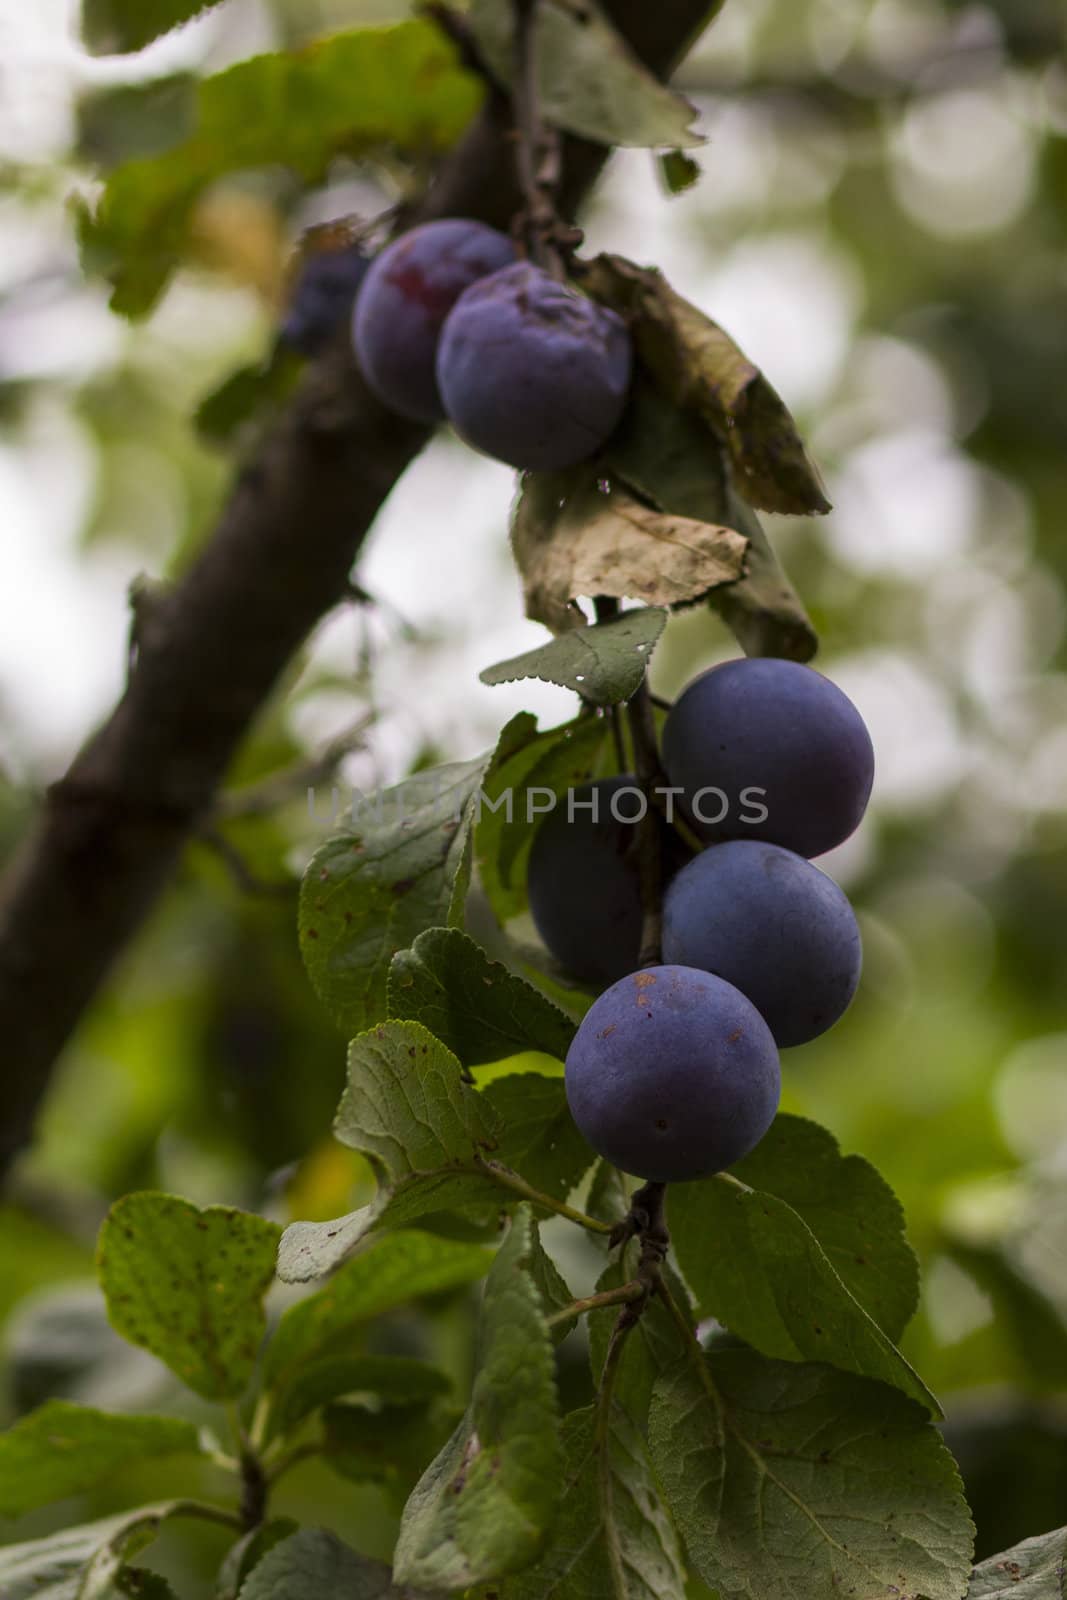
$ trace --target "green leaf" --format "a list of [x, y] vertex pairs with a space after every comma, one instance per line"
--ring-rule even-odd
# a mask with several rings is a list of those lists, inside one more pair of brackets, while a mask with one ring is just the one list
[[[546, 119], [563, 129], [608, 146], [693, 146], [704, 142], [691, 128], [697, 110], [683, 97], [666, 87], [643, 64], [593, 0], [544, 0], [538, 10], [535, 37], [536, 76], [539, 105]], [[469, 17], [476, 39], [496, 78], [510, 85], [514, 67], [514, 15], [509, 0], [472, 0]]]
[[[797, 1361], [819, 1360], [893, 1385], [940, 1416], [938, 1404], [874, 1318], [879, 1313], [895, 1331], [904, 1325], [914, 1304], [916, 1269], [903, 1237], [899, 1207], [874, 1171], [856, 1158], [842, 1161], [832, 1140], [813, 1125], [790, 1117], [771, 1139], [772, 1148], [739, 1164], [735, 1174], [697, 1183], [670, 1186], [668, 1217], [679, 1266], [695, 1294], [700, 1318], [715, 1317], [739, 1337], [768, 1356]], [[848, 1213], [849, 1201], [859, 1208], [870, 1206], [870, 1226], [861, 1211]], [[797, 1201], [798, 1210], [777, 1192]]]
[[719, 585], [736, 581], [743, 573], [746, 540], [731, 528], [648, 506], [611, 481], [607, 490], [586, 463], [567, 472], [526, 474], [512, 521], [512, 547], [523, 582], [526, 615], [560, 634], [584, 625], [585, 619], [575, 601], [580, 597], [605, 596], [643, 601], [649, 608], [694, 603]]
[[970, 1571], [973, 1532], [955, 1465], [941, 1439], [919, 1408], [891, 1389], [820, 1365], [799, 1366], [767, 1360], [746, 1349], [725, 1349], [708, 1356], [699, 1353], [656, 1384], [650, 1417], [651, 1457], [696, 1570], [724, 1600], [788, 1594], [791, 1600], [827, 1600], [828, 1595], [862, 1595], [865, 1600], [901, 1600], [904, 1595], [933, 1600], [960, 1600]]
[[996, 1325], [1013, 1349], [1018, 1367], [1016, 1382], [1023, 1388], [1054, 1391], [1062, 1390], [1067, 1369], [1067, 1327], [1058, 1309], [997, 1247], [984, 1248], [955, 1241], [947, 1245], [946, 1252], [978, 1285], [991, 1299]]
[[57, 1399], [48, 1401], [0, 1435], [0, 1515], [13, 1517], [83, 1490], [132, 1461], [153, 1456], [199, 1452], [198, 1430], [190, 1423], [167, 1417], [111, 1413]]
[[[408, 1230], [384, 1237], [353, 1259], [321, 1291], [290, 1307], [283, 1315], [268, 1346], [263, 1369], [263, 1386], [274, 1395], [274, 1405], [287, 1427], [323, 1399], [308, 1402], [310, 1395], [321, 1388], [320, 1364], [328, 1358], [351, 1356], [352, 1341], [360, 1325], [416, 1298], [460, 1286], [484, 1276], [493, 1258], [492, 1251]], [[326, 1399], [345, 1390], [334, 1390]]]
[[709, 440], [705, 424], [696, 416], [680, 409], [657, 388], [647, 373], [638, 370], [622, 422], [606, 446], [606, 468], [611, 475], [661, 511], [677, 513], [704, 523], [727, 525], [747, 539], [742, 576], [709, 590], [707, 601], [733, 631], [746, 655], [774, 655], [805, 662], [815, 654], [818, 639], [799, 597], [779, 563], [757, 515], [731, 490], [723, 447]]
[[600, 255], [582, 277], [583, 287], [627, 316], [638, 358], [664, 397], [679, 411], [690, 414], [703, 424], [730, 462], [738, 492], [754, 508], [796, 514], [826, 512], [830, 508], [817, 472], [804, 449], [792, 417], [771, 384], [717, 324], [675, 292], [657, 270], [641, 268], [619, 256]]
[[699, 181], [701, 174], [701, 168], [698, 162], [678, 148], [664, 153], [657, 158], [660, 175], [668, 192], [673, 195], [685, 192]]
[[435, 768], [359, 801], [352, 828], [329, 840], [314, 854], [303, 879], [299, 910], [301, 948], [315, 990], [346, 1033], [353, 1034], [388, 1015], [387, 982], [391, 959], [426, 929], [455, 923], [462, 908], [469, 872], [470, 833], [480, 783], [490, 760], [486, 758]]
[[194, 129], [188, 138], [160, 155], [124, 163], [112, 173], [94, 210], [80, 212], [80, 234], [86, 268], [106, 273], [113, 285], [112, 308], [129, 317], [149, 312], [190, 245], [197, 203], [206, 191], [228, 175], [259, 168], [287, 168], [309, 185], [322, 181], [334, 160], [394, 148], [422, 159], [453, 145], [476, 111], [484, 91], [476, 77], [461, 66], [454, 46], [429, 21], [411, 20], [389, 27], [352, 30], [292, 51], [255, 56], [198, 83]]
[[730, 1170], [733, 1176], [751, 1188], [779, 1197], [801, 1216], [852, 1295], [891, 1339], [899, 1339], [919, 1304], [919, 1274], [917, 1258], [907, 1239], [904, 1212], [891, 1188], [871, 1164], [859, 1155], [843, 1156], [834, 1136], [814, 1121], [781, 1112], [757, 1148]]
[[[575, 1296], [544, 1247], [536, 1227], [531, 1236], [530, 1249], [526, 1264], [526, 1268], [536, 1288], [543, 1311], [548, 1318], [565, 1310], [574, 1302]], [[553, 1341], [558, 1344], [578, 1325], [578, 1313], [559, 1322], [554, 1323], [550, 1330]]]
[[538, 1556], [559, 1501], [561, 1458], [553, 1353], [538, 1292], [528, 1269], [536, 1227], [528, 1207], [517, 1212], [488, 1277], [480, 1326], [478, 1370], [466, 1419], [420, 1480], [405, 1509], [395, 1555], [395, 1580], [433, 1589], [458, 1589], [518, 1570]]
[[576, 1025], [541, 993], [499, 963], [490, 960], [481, 948], [458, 929], [429, 929], [418, 937], [411, 949], [399, 952], [391, 963], [388, 984], [388, 1005], [391, 1016], [420, 1022], [454, 1053], [465, 1068], [496, 1061], [532, 1049], [563, 1060], [574, 1035]]
[[594, 1407], [570, 1413], [563, 1421], [563, 1501], [542, 1561], [499, 1586], [499, 1600], [683, 1600], [687, 1592], [679, 1540], [656, 1485], [645, 1444], [618, 1404], [613, 1409], [606, 1437], [598, 1440]]
[[186, 71], [137, 83], [115, 85], [82, 96], [77, 102], [77, 154], [98, 168], [110, 168], [129, 158], [153, 155], [174, 145], [191, 131], [195, 113], [196, 77]]
[[[614, 1399], [637, 1429], [645, 1432], [654, 1386], [658, 1379], [678, 1363], [678, 1335], [662, 1300], [654, 1296], [646, 1305], [639, 1320], [629, 1333], [624, 1344], [614, 1387]], [[612, 1307], [589, 1313], [587, 1320], [590, 1360], [594, 1381], [599, 1383], [619, 1308]], [[597, 1293], [617, 1288], [635, 1278], [640, 1251], [635, 1241], [631, 1242], [622, 1254], [608, 1265], [595, 1284]], [[670, 1290], [679, 1304], [688, 1305], [688, 1297], [668, 1265], [663, 1270]]]
[[[0, 1595], [5, 1600], [111, 1600], [126, 1560], [152, 1542], [164, 1523], [173, 1518], [188, 1517], [230, 1523], [230, 1514], [194, 1502], [173, 1500], [128, 1511], [92, 1523], [65, 1529], [44, 1538], [0, 1547]], [[149, 1591], [152, 1600], [158, 1597]]]
[[426, 1462], [439, 1451], [454, 1428], [455, 1413], [446, 1416], [441, 1407], [432, 1408], [425, 1402], [402, 1404], [389, 1403], [372, 1408], [358, 1403], [328, 1405], [323, 1415], [323, 1447], [326, 1464], [347, 1482], [379, 1484], [399, 1513], [426, 1466]]
[[124, 1196], [112, 1208], [101, 1230], [98, 1248], [98, 1270], [112, 1325], [124, 1338], [156, 1355], [190, 1388], [207, 1399], [239, 1398], [252, 1376], [265, 1327], [263, 1298], [272, 1281], [280, 1227], [256, 1215], [216, 1205], [203, 1210], [172, 1195], [144, 1192]]
[[506, 1167], [519, 1174], [536, 1189], [562, 1201], [594, 1162], [595, 1154], [579, 1132], [568, 1108], [563, 1080], [534, 1073], [516, 1073], [492, 1080], [481, 1093], [499, 1120], [500, 1132], [495, 1158]]
[[346, 1600], [400, 1600], [387, 1566], [357, 1553], [326, 1529], [303, 1528], [278, 1544], [257, 1564], [240, 1591], [240, 1600], [316, 1600], [344, 1596]]
[[82, 11], [82, 32], [88, 47], [98, 53], [121, 53], [139, 50], [156, 38], [214, 7], [221, 0], [84, 0]]
[[483, 786], [481, 815], [475, 832], [475, 850], [480, 881], [501, 923], [521, 913], [526, 904], [526, 865], [540, 813], [537, 807], [600, 774], [602, 765], [610, 759], [609, 729], [604, 719], [588, 716], [558, 728], [537, 733], [534, 718], [516, 718], [505, 732], [513, 735], [506, 747], [503, 740]]
[[288, 1433], [310, 1412], [350, 1395], [367, 1394], [392, 1403], [421, 1406], [450, 1392], [451, 1382], [443, 1372], [423, 1361], [406, 1356], [337, 1355], [319, 1360], [298, 1375], [286, 1393], [275, 1431]]
[[494, 685], [532, 678], [572, 689], [597, 706], [611, 706], [628, 700], [642, 683], [655, 646], [666, 626], [667, 614], [662, 608], [642, 607], [603, 622], [575, 628], [537, 648], [483, 670], [479, 676], [483, 684]]
[[337, 1139], [366, 1156], [374, 1169], [393, 1220], [411, 1222], [419, 1215], [474, 1198], [480, 1211], [495, 1198], [485, 1160], [497, 1154], [500, 1128], [486, 1099], [465, 1082], [458, 1059], [419, 1023], [389, 1022], [358, 1036], [349, 1047], [348, 1081], [334, 1124]]
[[[589, 1214], [612, 1226], [621, 1221], [627, 1215], [630, 1205], [630, 1194], [632, 1186], [618, 1169], [602, 1158], [597, 1163], [589, 1191], [587, 1206]], [[602, 1242], [606, 1242], [606, 1237], [602, 1237]]]
[[[336, 1137], [367, 1157], [379, 1179], [379, 1194], [372, 1204], [330, 1223], [296, 1223], [286, 1230], [279, 1253], [278, 1272], [287, 1281], [306, 1281], [337, 1269], [374, 1227], [402, 1227], [438, 1211], [452, 1211], [484, 1222], [519, 1199], [537, 1199], [525, 1173], [518, 1177], [510, 1160], [526, 1160], [534, 1174], [561, 1195], [577, 1181], [592, 1155], [563, 1120], [565, 1098], [561, 1081], [532, 1074], [497, 1080], [481, 1093], [464, 1081], [458, 1059], [418, 1023], [388, 1022], [359, 1036], [350, 1046], [348, 1085], [337, 1116]], [[525, 1084], [532, 1109], [513, 1107], [514, 1092], [499, 1088], [506, 1083]], [[515, 1113], [512, 1127], [503, 1125], [498, 1107]]]
[[216, 1600], [236, 1600], [242, 1584], [255, 1567], [274, 1546], [298, 1531], [299, 1525], [289, 1517], [275, 1517], [262, 1523], [244, 1535], [231, 1546], [220, 1568], [216, 1584]]
[[1008, 1551], [988, 1558], [974, 1569], [971, 1585], [967, 1592], [967, 1600], [1032, 1600], [1067, 1600], [1067, 1529], [1062, 1528], [1052, 1532], [1026, 1539]]
[[114, 1593], [126, 1597], [130, 1600], [177, 1600], [174, 1590], [163, 1576], [147, 1568], [124, 1567], [114, 1580]]

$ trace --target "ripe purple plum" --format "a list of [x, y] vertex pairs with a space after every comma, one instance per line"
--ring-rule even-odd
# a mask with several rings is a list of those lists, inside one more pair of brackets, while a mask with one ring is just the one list
[[838, 845], [856, 829], [864, 814], [873, 784], [874, 755], [869, 733], [856, 707], [835, 684], [806, 665], [775, 658], [739, 658], [712, 668], [690, 683], [667, 715], [663, 736], [663, 761], [672, 783], [680, 788], [700, 834], [711, 841], [732, 838], [763, 839], [810, 858]]
[[280, 340], [309, 358], [318, 354], [351, 313], [353, 302], [372, 262], [359, 245], [351, 244], [338, 249], [323, 249], [310, 254], [302, 264], [290, 298], [288, 310], [279, 330]]
[[586, 1139], [601, 1156], [625, 1171], [646, 1180], [683, 1181], [710, 1176], [734, 1164], [755, 1147], [772, 1123], [780, 1099], [780, 1068], [777, 1050], [768, 1026], [750, 1001], [729, 983], [706, 972], [674, 963], [635, 971], [604, 992], [584, 1017], [567, 1055], [564, 1086], [572, 1116]]
[[353, 315], [353, 341], [359, 365], [370, 388], [391, 409], [414, 420], [432, 423], [446, 417], [434, 371], [441, 328], [460, 295], [479, 279], [514, 261], [514, 246], [505, 235], [475, 220], [447, 219], [420, 225], [394, 240], [373, 261], [360, 288]]
[[805, 858], [778, 846], [755, 840], [734, 840], [710, 847], [681, 870], [669, 886], [664, 902], [663, 959], [710, 971], [738, 988], [761, 1013], [780, 1048], [806, 1043], [831, 1027], [848, 1008], [858, 985], [862, 958], [860, 934], [849, 900], [837, 884]]
[[615, 314], [528, 262], [518, 262], [482, 278], [459, 297], [444, 326], [437, 356], [437, 382], [448, 416], [459, 435], [473, 448], [522, 470], [559, 470], [595, 454], [615, 428], [625, 407], [632, 366], [631, 341], [624, 322]]
[[[536, 832], [528, 861], [527, 886], [530, 911], [541, 940], [572, 977], [598, 986], [615, 981], [634, 969], [640, 952], [643, 919], [638, 858], [640, 830], [635, 821], [642, 798], [634, 775], [621, 775], [578, 787], [560, 799]], [[691, 855], [677, 834], [664, 823], [661, 827], [661, 868], [665, 883]]]

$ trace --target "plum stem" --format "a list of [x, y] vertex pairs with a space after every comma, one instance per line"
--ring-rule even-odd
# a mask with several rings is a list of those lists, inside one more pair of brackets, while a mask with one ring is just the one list
[[476, 1158], [475, 1169], [491, 1177], [494, 1182], [533, 1204], [560, 1215], [592, 1232], [611, 1235], [612, 1231], [610, 1225], [586, 1214], [534, 1188], [518, 1174], [499, 1163], [482, 1158]]
[[641, 1248], [634, 1282], [641, 1286], [643, 1293], [631, 1297], [619, 1317], [635, 1321], [640, 1318], [650, 1296], [660, 1289], [662, 1266], [669, 1249], [670, 1237], [665, 1218], [666, 1182], [652, 1180], [634, 1192], [627, 1215], [613, 1228], [609, 1238], [609, 1249], [626, 1243], [636, 1237]]
[[648, 1293], [647, 1286], [636, 1278], [618, 1287], [578, 1299], [547, 1318], [547, 1326], [551, 1328], [588, 1312], [617, 1305], [623, 1305], [645, 1299]]
[[637, 962], [638, 968], [657, 965], [661, 963], [663, 873], [661, 834], [654, 793], [662, 777], [653, 711], [646, 678], [628, 703], [627, 712], [634, 754], [636, 776], [648, 803], [639, 825], [638, 842], [638, 862], [643, 918], [640, 950]]
[[537, 76], [536, 33], [539, 0], [513, 0], [515, 19], [515, 62], [512, 98], [515, 114], [517, 138], [517, 173], [525, 204], [523, 223], [530, 255], [537, 265], [561, 282], [566, 281], [566, 272], [557, 239], [562, 229], [556, 206], [555, 195], [561, 172], [561, 152], [558, 132], [545, 124], [541, 116]]

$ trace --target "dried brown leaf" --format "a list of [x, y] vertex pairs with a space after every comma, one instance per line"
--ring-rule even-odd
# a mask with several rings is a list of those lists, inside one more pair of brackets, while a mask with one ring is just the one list
[[581, 476], [540, 474], [527, 479], [511, 532], [516, 559], [523, 577], [527, 615], [558, 633], [585, 623], [575, 602], [579, 595], [637, 599], [654, 606], [691, 603], [719, 585], [733, 582], [743, 573], [746, 539], [732, 529], [653, 509], [619, 489], [602, 490]]

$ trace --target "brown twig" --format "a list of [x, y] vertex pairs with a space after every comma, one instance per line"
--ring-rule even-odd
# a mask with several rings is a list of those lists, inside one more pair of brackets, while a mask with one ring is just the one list
[[547, 1326], [551, 1328], [585, 1313], [618, 1305], [624, 1306], [631, 1302], [647, 1299], [648, 1289], [644, 1283], [635, 1279], [614, 1289], [604, 1291], [576, 1300], [547, 1318]]
[[308, 790], [333, 780], [346, 756], [363, 747], [363, 736], [375, 720], [373, 714], [366, 714], [349, 728], [329, 742], [320, 753], [291, 767], [272, 774], [260, 782], [220, 795], [212, 811], [210, 823], [270, 815], [295, 798], [305, 798]]
[[216, 827], [205, 825], [198, 832], [199, 841], [217, 855], [227, 869], [238, 889], [247, 895], [261, 897], [290, 898], [296, 894], [298, 887], [297, 879], [264, 879], [249, 864], [240, 849]]

